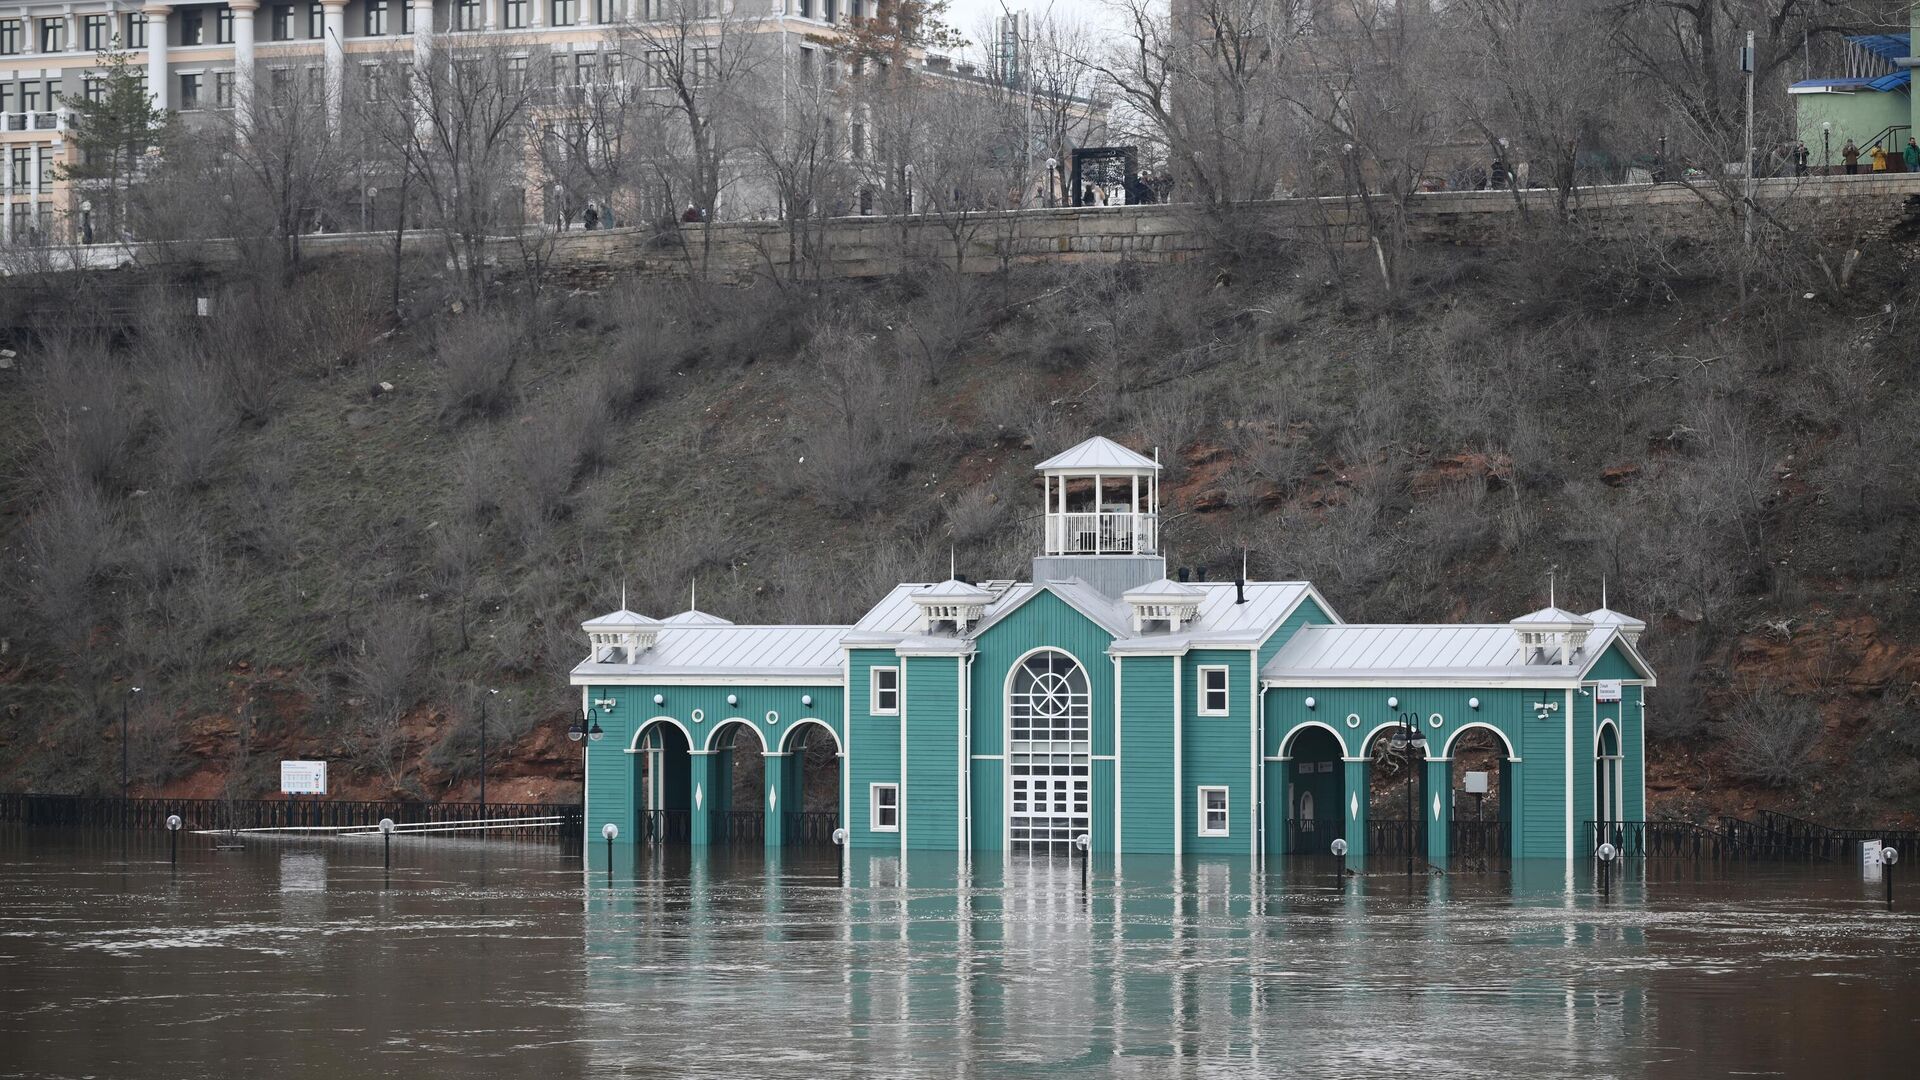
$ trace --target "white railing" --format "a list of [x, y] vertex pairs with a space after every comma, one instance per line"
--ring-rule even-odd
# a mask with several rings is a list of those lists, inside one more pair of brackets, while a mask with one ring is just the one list
[[1088, 512], [1048, 513], [1046, 523], [1046, 547], [1048, 555], [1154, 554], [1157, 550], [1157, 514], [1121, 511], [1117, 512]]

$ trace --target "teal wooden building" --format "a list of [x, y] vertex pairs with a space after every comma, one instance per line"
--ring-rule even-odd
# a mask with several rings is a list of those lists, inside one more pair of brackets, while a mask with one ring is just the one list
[[[587, 744], [586, 823], [591, 836], [612, 822], [623, 840], [798, 842], [842, 826], [854, 848], [957, 852], [1063, 851], [1084, 834], [1097, 852], [1272, 857], [1325, 852], [1341, 838], [1351, 859], [1410, 850], [1437, 861], [1462, 853], [1566, 860], [1585, 856], [1597, 842], [1593, 824], [1644, 820], [1644, 694], [1654, 675], [1635, 647], [1645, 624], [1604, 607], [1583, 615], [1550, 607], [1497, 625], [1363, 625], [1346, 623], [1310, 582], [1204, 581], [1181, 570], [1170, 579], [1159, 541], [1159, 465], [1112, 441], [1097, 437], [1039, 464], [1042, 526], [1030, 580], [897, 584], [854, 625], [739, 626], [695, 609], [658, 620], [623, 609], [584, 623], [592, 654], [571, 672], [587, 715], [606, 735]], [[761, 757], [757, 783], [742, 784], [735, 773], [747, 754]]]

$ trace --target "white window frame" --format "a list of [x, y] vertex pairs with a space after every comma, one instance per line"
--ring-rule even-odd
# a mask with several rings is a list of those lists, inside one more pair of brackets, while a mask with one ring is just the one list
[[[870, 783], [870, 831], [878, 833], [899, 833], [900, 811], [899, 785], [895, 783]], [[890, 808], [894, 815], [893, 823], [889, 825], [881, 824], [882, 805], [878, 796], [884, 790], [892, 793], [892, 804]]]
[[[1226, 837], [1230, 835], [1230, 788], [1225, 785], [1206, 785], [1197, 788], [1197, 815], [1198, 835], [1204, 837]], [[1208, 795], [1216, 791], [1222, 795], [1223, 803], [1219, 811], [1223, 817], [1223, 825], [1217, 829], [1208, 828], [1209, 807], [1207, 801]]]
[[[871, 715], [882, 716], [896, 716], [900, 714], [900, 696], [901, 668], [897, 666], [876, 666], [869, 669], [870, 694], [869, 711]], [[885, 691], [892, 693], [894, 703], [891, 708], [881, 708], [880, 701], [883, 691], [879, 677], [880, 672], [892, 672], [892, 687]]]
[[[1226, 716], [1231, 714], [1231, 668], [1225, 665], [1202, 665], [1197, 669], [1200, 698], [1197, 714], [1203, 716]], [[1209, 697], [1217, 691], [1208, 685], [1209, 676], [1219, 672], [1221, 685], [1216, 689], [1224, 701], [1219, 709], [1208, 708]]]

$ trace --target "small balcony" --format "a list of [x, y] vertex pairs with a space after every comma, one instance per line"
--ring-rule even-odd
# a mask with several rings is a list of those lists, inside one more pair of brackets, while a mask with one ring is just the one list
[[13, 112], [0, 114], [0, 128], [9, 131], [65, 131], [68, 125], [68, 111], [63, 109], [53, 111]]
[[1051, 512], [1046, 515], [1046, 555], [1157, 555], [1157, 514], [1122, 510], [1093, 512]]

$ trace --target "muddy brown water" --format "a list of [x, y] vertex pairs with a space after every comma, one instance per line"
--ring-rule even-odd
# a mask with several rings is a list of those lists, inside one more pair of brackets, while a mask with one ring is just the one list
[[1343, 882], [1326, 862], [1261, 872], [1244, 861], [1095, 860], [1084, 889], [1080, 864], [1063, 859], [956, 860], [856, 852], [843, 888], [832, 854], [793, 851], [771, 861], [758, 851], [617, 850], [610, 876], [604, 848], [544, 844], [416, 838], [395, 843], [393, 871], [383, 872], [379, 842], [254, 840], [231, 852], [187, 836], [173, 870], [163, 839], [88, 833], [0, 831], [0, 1077], [642, 1077], [1264, 1076], [1906, 1077], [1920, 1074], [1920, 881], [1887, 913], [1878, 887], [1835, 865], [1634, 863], [1603, 898], [1589, 876], [1552, 863], [1495, 875], [1406, 878], [1396, 863]]

